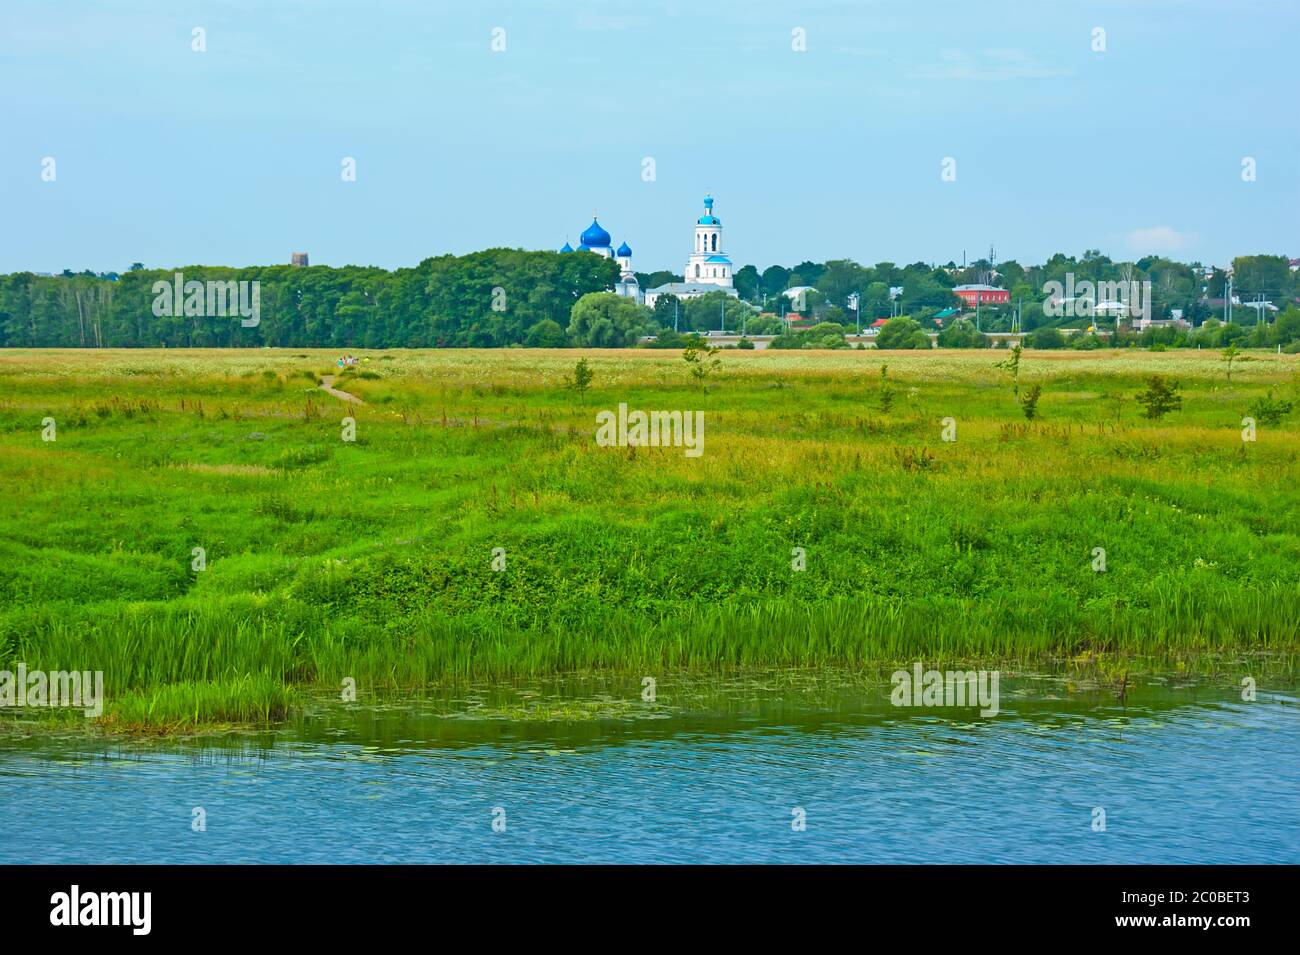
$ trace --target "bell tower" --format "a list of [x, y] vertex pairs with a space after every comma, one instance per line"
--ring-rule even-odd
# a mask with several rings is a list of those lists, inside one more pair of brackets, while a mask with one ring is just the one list
[[685, 281], [689, 283], [712, 284], [725, 288], [732, 287], [732, 263], [723, 250], [721, 221], [713, 212], [714, 199], [710, 194], [704, 198], [705, 213], [696, 222], [694, 233], [694, 246], [686, 267]]

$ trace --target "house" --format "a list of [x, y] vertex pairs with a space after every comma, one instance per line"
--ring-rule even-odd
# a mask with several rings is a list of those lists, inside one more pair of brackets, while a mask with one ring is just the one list
[[1168, 319], [1153, 319], [1142, 317], [1134, 319], [1132, 326], [1133, 330], [1139, 332], [1149, 329], [1162, 328], [1173, 328], [1183, 330], [1190, 330], [1193, 326], [1179, 316]]

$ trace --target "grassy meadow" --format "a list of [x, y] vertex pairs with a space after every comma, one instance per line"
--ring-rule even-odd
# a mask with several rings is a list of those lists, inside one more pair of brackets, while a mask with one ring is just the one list
[[[277, 718], [309, 687], [406, 688], [466, 678], [516, 678], [561, 672], [876, 665], [886, 661], [1158, 657], [1185, 660], [1212, 653], [1294, 652], [1300, 639], [1300, 411], [1242, 441], [1242, 417], [1267, 390], [1300, 406], [1300, 356], [1253, 353], [1228, 376], [1218, 352], [1025, 352], [1019, 391], [1042, 385], [1037, 419], [1026, 421], [999, 352], [721, 352], [721, 369], [701, 389], [677, 351], [484, 350], [356, 352], [363, 364], [340, 374], [335, 353], [286, 350], [5, 350], [0, 356], [0, 668], [104, 670], [109, 724], [123, 728]], [[598, 447], [594, 416], [623, 402], [633, 409], [705, 411], [705, 453], [692, 459], [679, 448]], [[1183, 407], [1159, 420], [1144, 419], [1134, 396], [1153, 372], [1180, 381]], [[564, 386], [583, 355], [595, 376], [585, 395]], [[350, 405], [317, 387], [326, 374], [365, 404]], [[956, 419], [956, 441], [940, 439], [946, 417]], [[355, 441], [342, 440], [344, 415], [355, 418]], [[792, 549], [804, 548], [806, 570], [792, 570]], [[493, 548], [505, 549], [505, 570], [493, 570]], [[1094, 571], [1094, 548], [1104, 548], [1106, 572]], [[55, 440], [43, 440], [43, 419], [54, 418]]]

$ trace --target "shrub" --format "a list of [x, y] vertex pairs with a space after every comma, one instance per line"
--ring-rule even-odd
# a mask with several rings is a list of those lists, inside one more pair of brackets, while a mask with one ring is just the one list
[[1023, 412], [1027, 420], [1032, 420], [1036, 417], [1037, 411], [1037, 404], [1042, 392], [1042, 388], [1041, 384], [1035, 383], [1020, 400]]
[[940, 331], [938, 337], [938, 345], [942, 348], [989, 348], [989, 340], [969, 322], [963, 319], [959, 319]]
[[891, 319], [881, 328], [876, 338], [876, 347], [880, 349], [913, 349], [929, 347], [929, 340], [915, 320], [906, 316], [900, 316]]
[[1275, 399], [1271, 388], [1265, 396], [1257, 398], [1250, 406], [1248, 410], [1249, 415], [1261, 424], [1274, 425], [1280, 423], [1282, 419], [1291, 413], [1293, 406], [1291, 401], [1283, 399]]
[[1036, 330], [1028, 336], [1031, 347], [1035, 349], [1058, 349], [1066, 347], [1066, 339], [1059, 329], [1052, 327], [1043, 327]]

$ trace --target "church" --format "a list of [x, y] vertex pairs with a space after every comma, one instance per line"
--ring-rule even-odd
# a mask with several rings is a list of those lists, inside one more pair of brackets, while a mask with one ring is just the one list
[[[586, 251], [616, 260], [620, 268], [620, 275], [613, 289], [616, 294], [630, 298], [639, 303], [643, 302], [643, 296], [637, 279], [631, 265], [632, 250], [624, 240], [616, 251], [612, 249], [610, 234], [593, 217], [593, 222], [580, 236], [580, 243], [576, 251]], [[575, 251], [567, 241], [559, 252], [568, 253]]]
[[[577, 251], [587, 251], [617, 260], [621, 275], [612, 290], [652, 308], [660, 295], [670, 295], [682, 300], [694, 298], [713, 292], [721, 291], [733, 297], [739, 297], [733, 285], [733, 264], [723, 249], [721, 220], [714, 213], [712, 195], [704, 198], [704, 214], [695, 222], [693, 249], [687, 260], [683, 282], [668, 283], [643, 292], [631, 266], [631, 248], [624, 241], [615, 251], [611, 246], [611, 235], [595, 220], [581, 235]], [[575, 252], [574, 248], [566, 241], [561, 253]]]

